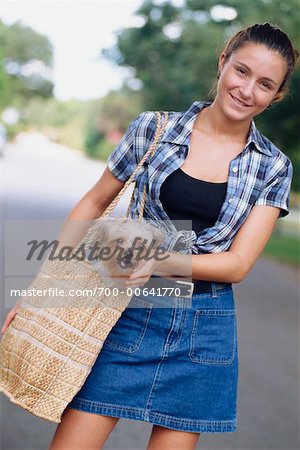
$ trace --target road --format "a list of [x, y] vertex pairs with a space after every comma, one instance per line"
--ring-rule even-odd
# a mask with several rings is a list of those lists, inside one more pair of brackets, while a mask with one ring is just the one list
[[[197, 449], [277, 449], [292, 450], [300, 448], [299, 427], [299, 275], [298, 269], [261, 257], [246, 280], [234, 286], [238, 320], [239, 354], [240, 365], [239, 376], [238, 429], [237, 433], [211, 434], [202, 434]], [[4, 235], [4, 225], [9, 220], [19, 221], [30, 220], [63, 220], [80, 198], [90, 189], [100, 176], [104, 168], [102, 163], [86, 159], [80, 152], [54, 145], [38, 134], [22, 135], [16, 144], [9, 144], [0, 163], [2, 186], [2, 240]], [[1, 394], [1, 450], [43, 450], [48, 448], [56, 425], [36, 417], [9, 402], [5, 396]], [[143, 422], [121, 419], [105, 445], [105, 450], [144, 450], [150, 434], [151, 425]], [[122, 212], [127, 204], [130, 191], [117, 210]], [[4, 268], [4, 259], [2, 250], [2, 275]]]

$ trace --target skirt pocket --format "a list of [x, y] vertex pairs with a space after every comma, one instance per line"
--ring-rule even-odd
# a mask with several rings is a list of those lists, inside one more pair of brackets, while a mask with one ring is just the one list
[[121, 351], [121, 352], [130, 353], [136, 352], [140, 347], [149, 322], [151, 311], [153, 305], [145, 300], [133, 296], [128, 306], [122, 314], [120, 318], [107, 337], [102, 348], [110, 348]]
[[229, 364], [234, 360], [236, 345], [236, 309], [218, 310], [200, 309], [195, 311], [192, 332], [190, 340], [189, 358], [195, 363], [210, 364], [220, 364], [224, 365]]

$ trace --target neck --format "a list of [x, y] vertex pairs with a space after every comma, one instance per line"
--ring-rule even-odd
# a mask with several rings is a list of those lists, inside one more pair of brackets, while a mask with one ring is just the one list
[[[224, 140], [229, 139], [230, 141], [245, 142], [247, 138], [251, 124], [251, 119], [249, 119], [242, 121], [233, 120], [225, 116], [219, 104], [218, 100], [215, 99], [213, 103], [207, 107], [203, 108], [196, 120], [195, 129], [198, 131], [213, 135], [216, 139]], [[200, 123], [197, 119], [201, 116]]]

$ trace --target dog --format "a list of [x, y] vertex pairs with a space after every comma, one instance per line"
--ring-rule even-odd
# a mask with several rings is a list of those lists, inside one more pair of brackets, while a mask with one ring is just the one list
[[101, 274], [105, 284], [110, 287], [124, 287], [124, 281], [137, 269], [141, 268], [150, 257], [155, 257], [155, 253], [165, 238], [165, 232], [156, 226], [152, 225], [144, 219], [140, 221], [126, 218], [110, 218], [97, 221], [93, 235], [93, 239], [99, 244], [99, 251], [96, 257], [92, 262], [97, 271]]

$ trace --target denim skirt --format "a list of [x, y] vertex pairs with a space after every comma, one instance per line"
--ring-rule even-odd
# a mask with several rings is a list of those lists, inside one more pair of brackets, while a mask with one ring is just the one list
[[208, 293], [195, 294], [190, 298], [142, 295], [134, 295], [129, 305], [109, 334], [86, 381], [67, 407], [101, 415], [138, 420], [180, 431], [216, 433], [236, 431], [237, 423], [238, 350], [237, 341], [237, 319], [232, 284], [216, 290], [217, 283], [211, 282], [212, 291]]

